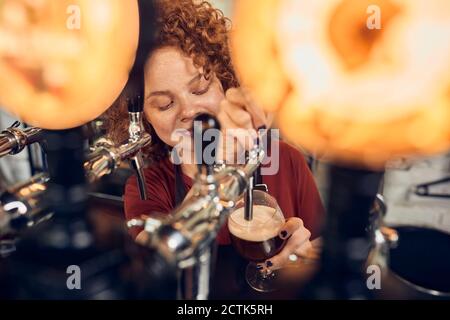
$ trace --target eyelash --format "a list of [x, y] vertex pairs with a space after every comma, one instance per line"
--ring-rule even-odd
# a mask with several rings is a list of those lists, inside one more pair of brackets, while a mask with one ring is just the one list
[[158, 107], [158, 108], [160, 111], [164, 111], [169, 109], [173, 103], [173, 101], [172, 101], [167, 105], [162, 107]]

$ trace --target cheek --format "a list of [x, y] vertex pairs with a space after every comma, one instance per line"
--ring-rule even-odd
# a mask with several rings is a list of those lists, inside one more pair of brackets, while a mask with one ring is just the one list
[[166, 113], [156, 111], [152, 113], [146, 111], [145, 114], [146, 120], [151, 124], [157, 135], [163, 142], [171, 146], [175, 143], [171, 141], [171, 137], [172, 133], [175, 128], [176, 118], [170, 113], [164, 112]]
[[225, 97], [222, 88], [219, 84], [214, 84], [210, 90], [208, 95], [206, 97], [205, 101], [205, 105], [209, 112], [210, 112], [215, 115], [219, 112], [220, 103]]

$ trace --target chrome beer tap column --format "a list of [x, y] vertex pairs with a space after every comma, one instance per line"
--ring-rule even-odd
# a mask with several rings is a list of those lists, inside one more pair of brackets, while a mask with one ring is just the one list
[[[218, 191], [219, 183], [214, 176], [214, 166], [219, 143], [220, 135], [216, 135], [212, 142], [207, 141], [206, 136], [210, 130], [216, 133], [220, 133], [220, 123], [210, 115], [202, 114], [194, 118], [194, 141], [195, 157], [198, 169], [193, 197], [180, 206], [172, 215], [174, 220], [170, 225], [163, 225], [159, 230], [157, 247], [159, 252], [170, 260], [176, 259], [177, 265], [180, 270], [179, 277], [178, 299], [188, 299], [205, 300], [209, 296], [211, 269], [215, 262], [213, 253], [216, 249], [215, 238], [218, 231], [224, 220], [226, 209], [220, 202]], [[206, 154], [207, 149], [211, 150], [211, 154]]]
[[[215, 239], [220, 228], [226, 221], [230, 209], [234, 207], [234, 203], [246, 189], [250, 179], [264, 157], [264, 152], [257, 146], [250, 150], [246, 165], [237, 167], [222, 165], [220, 170], [216, 170], [215, 159], [215, 154], [205, 158], [206, 142], [202, 139], [209, 128], [219, 131], [220, 126], [217, 120], [208, 115], [199, 115], [194, 122], [194, 131], [196, 154], [199, 171], [196, 177], [193, 196], [186, 200], [169, 215], [155, 215], [144, 220], [134, 219], [128, 221], [128, 227], [142, 226], [149, 236], [147, 245], [155, 248], [169, 261], [177, 266], [180, 271], [180, 283], [179, 298], [186, 299], [208, 299], [211, 268], [214, 262], [212, 253], [215, 245]], [[207, 150], [214, 150], [210, 145]]]

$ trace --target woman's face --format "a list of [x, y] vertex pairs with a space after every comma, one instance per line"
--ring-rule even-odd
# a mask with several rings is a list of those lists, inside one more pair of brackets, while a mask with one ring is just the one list
[[145, 67], [145, 95], [144, 110], [146, 118], [151, 124], [162, 141], [173, 147], [180, 141], [173, 134], [176, 129], [184, 129], [191, 130], [194, 118], [201, 113], [217, 114], [221, 100], [224, 99], [224, 91], [219, 80], [213, 75], [205, 79], [203, 70], [195, 67], [192, 58], [187, 57], [178, 49], [174, 47], [163, 47], [155, 51], [149, 58]]

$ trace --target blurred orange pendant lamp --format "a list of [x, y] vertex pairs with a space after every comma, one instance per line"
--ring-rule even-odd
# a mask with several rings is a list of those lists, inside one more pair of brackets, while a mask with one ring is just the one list
[[232, 40], [233, 59], [242, 83], [249, 88], [266, 111], [276, 111], [278, 124], [282, 133], [287, 139], [335, 162], [381, 168], [387, 160], [398, 156], [429, 154], [448, 150], [450, 143], [450, 0], [241, 0], [236, 2]]
[[107, 109], [117, 97], [127, 81], [129, 71], [133, 63], [138, 41], [139, 17], [137, 0], [0, 0], [0, 105], [21, 120], [31, 125], [47, 129], [62, 129], [76, 127], [94, 119]]

